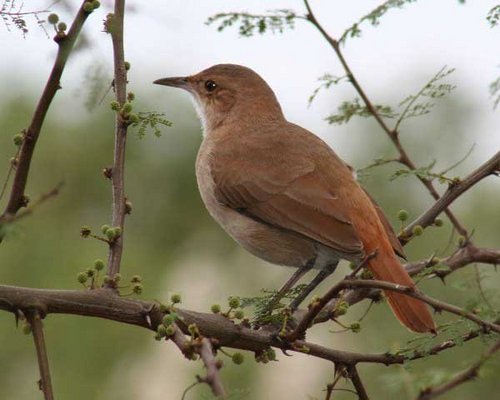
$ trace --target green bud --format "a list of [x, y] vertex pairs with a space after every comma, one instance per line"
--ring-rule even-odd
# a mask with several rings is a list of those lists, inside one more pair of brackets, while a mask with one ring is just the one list
[[169, 325], [171, 326], [166, 327], [166, 336], [169, 337], [174, 335], [175, 331], [175, 326], [173, 325]]
[[156, 334], [155, 332], [154, 338], [155, 340], [160, 341], [161, 341], [163, 337], [157, 332]]
[[100, 7], [101, 3], [97, 0], [94, 0], [91, 2], [93, 9], [96, 9]]
[[461, 248], [462, 247], [466, 244], [466, 238], [462, 235], [458, 237], [458, 244]]
[[159, 311], [163, 313], [165, 313], [169, 311], [170, 309], [167, 305], [160, 303], [159, 306]]
[[48, 23], [52, 24], [53, 25], [57, 24], [57, 23], [59, 20], [59, 18], [57, 14], [53, 13], [49, 15], [47, 19]]
[[142, 282], [142, 277], [139, 275], [134, 275], [130, 280], [131, 283], [138, 283]]
[[357, 333], [360, 332], [361, 328], [361, 327], [360, 323], [353, 323], [350, 325], [350, 329], [351, 329], [353, 333]]
[[400, 221], [405, 221], [407, 220], [409, 215], [407, 211], [403, 209], [398, 212], [397, 217]]
[[439, 227], [443, 226], [444, 223], [442, 219], [438, 218], [437, 217], [434, 221], [434, 225], [437, 227]]
[[107, 234], [106, 233], [110, 228], [110, 226], [106, 224], [105, 224], [101, 226], [101, 231], [103, 234]]
[[103, 270], [105, 266], [104, 261], [100, 259], [96, 259], [94, 262], [94, 268], [98, 271], [99, 271]]
[[26, 323], [23, 324], [22, 328], [22, 332], [27, 335], [31, 334], [32, 330], [32, 328], [31, 324], [30, 324], [26, 322]]
[[119, 237], [121, 235], [119, 235], [117, 230], [119, 230], [119, 233], [121, 233], [121, 229], [119, 228], [108, 228], [105, 233], [106, 237], [111, 241]]
[[412, 230], [413, 235], [417, 236], [421, 236], [423, 234], [423, 230], [422, 226], [418, 225], [416, 225]]
[[163, 324], [159, 324], [157, 328], [157, 332], [159, 336], [163, 337], [167, 336], [166, 329], [166, 328]]
[[349, 306], [346, 301], [341, 301], [336, 307], [335, 311], [335, 315], [339, 316], [344, 315], [346, 314]]
[[88, 268], [85, 272], [88, 277], [90, 278], [95, 276], [96, 271], [94, 269]]
[[175, 304], [181, 303], [182, 299], [180, 294], [176, 293], [171, 295], [171, 301], [174, 305]]
[[240, 305], [240, 299], [237, 297], [230, 297], [228, 300], [229, 307], [232, 308], [238, 308]]
[[441, 259], [438, 257], [432, 257], [432, 259], [430, 261], [430, 265], [434, 266], [435, 265], [439, 265], [437, 264], [441, 263]]
[[122, 229], [119, 227], [114, 227], [113, 230], [114, 228], [115, 236], [116, 238], [120, 237], [122, 233]]
[[120, 273], [116, 273], [113, 277], [113, 279], [116, 283], [120, 281], [121, 281], [122, 277]]
[[221, 309], [221, 306], [218, 304], [213, 304], [211, 307], [211, 312], [215, 314], [216, 314], [220, 313]]
[[244, 318], [244, 314], [243, 310], [236, 310], [234, 313], [234, 317], [237, 319], [242, 319]]
[[127, 99], [130, 103], [131, 102], [135, 99], [135, 94], [133, 92], [129, 92], [127, 95]]
[[103, 283], [105, 284], [109, 284], [111, 281], [111, 279], [109, 275], [105, 275], [103, 278]]
[[244, 357], [242, 353], [236, 352], [238, 353], [234, 353], [231, 358], [234, 364], [235, 363], [237, 365], [241, 365], [244, 361]]
[[91, 229], [87, 226], [82, 226], [80, 229], [80, 235], [84, 238], [88, 237], [91, 233]]
[[129, 71], [127, 70], [130, 70], [131, 66], [130, 62], [126, 61], [124, 62], [125, 70]]
[[199, 329], [198, 329], [197, 325], [193, 323], [188, 326], [188, 330], [190, 333], [192, 337], [196, 337], [200, 335]]
[[83, 10], [87, 13], [91, 13], [94, 9], [94, 8], [91, 2], [86, 2], [83, 6]]
[[57, 30], [62, 32], [66, 31], [67, 27], [66, 23], [62, 22], [60, 22], [57, 26]]
[[141, 294], [143, 291], [143, 285], [140, 283], [135, 283], [132, 287], [132, 291], [136, 294]]
[[88, 278], [88, 276], [86, 272], [81, 272], [77, 274], [77, 279], [79, 283], [84, 284], [87, 282]]
[[124, 103], [121, 109], [121, 112], [125, 114], [127, 114], [131, 112], [133, 108], [132, 104], [129, 102], [125, 102], [127, 103]]
[[110, 104], [112, 110], [117, 111], [120, 109], [120, 106], [118, 102], [116, 101], [111, 101]]
[[174, 323], [175, 321], [175, 316], [174, 316], [170, 314], [166, 314], [163, 318], [162, 320], [162, 324], [166, 327], [167, 327]]
[[128, 120], [130, 123], [134, 123], [134, 124], [139, 122], [140, 120], [139, 116], [135, 113], [130, 113], [128, 116]]
[[16, 146], [20, 146], [23, 143], [24, 139], [24, 135], [19, 133], [13, 136], [13, 141]]
[[360, 275], [361, 279], [372, 279], [373, 277], [372, 272], [366, 269], [363, 269], [362, 273]]
[[271, 347], [266, 350], [267, 356], [270, 361], [275, 361], [277, 359], [275, 350]]

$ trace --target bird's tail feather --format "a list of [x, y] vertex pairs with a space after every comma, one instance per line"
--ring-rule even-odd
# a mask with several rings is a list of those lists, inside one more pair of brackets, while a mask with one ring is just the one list
[[[403, 294], [388, 290], [385, 291], [389, 304], [398, 320], [409, 329], [416, 332], [436, 332], [435, 324], [427, 304], [419, 300]], [[388, 251], [386, 252], [379, 252], [373, 259], [368, 262], [368, 266], [372, 273], [375, 279], [410, 287], [414, 286], [414, 282], [407, 272], [398, 260], [393, 252]]]

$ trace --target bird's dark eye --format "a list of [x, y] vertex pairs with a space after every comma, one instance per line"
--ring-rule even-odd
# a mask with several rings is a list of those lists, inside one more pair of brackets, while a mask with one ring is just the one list
[[207, 80], [205, 83], [205, 88], [210, 92], [214, 91], [217, 87], [217, 84], [212, 80]]

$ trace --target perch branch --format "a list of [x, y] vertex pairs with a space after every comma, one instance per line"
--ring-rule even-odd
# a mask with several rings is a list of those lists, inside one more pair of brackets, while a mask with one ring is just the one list
[[[75, 290], [35, 289], [0, 285], [0, 309], [15, 313], [22, 309], [25, 314], [43, 308], [45, 314], [68, 314], [101, 318], [138, 326], [154, 331], [162, 321], [163, 316], [158, 303], [143, 301], [120, 297], [112, 289]], [[290, 345], [278, 339], [271, 332], [258, 331], [235, 324], [223, 316], [209, 313], [202, 313], [184, 309], [175, 308], [184, 323], [179, 327], [184, 333], [188, 333], [186, 326], [190, 324], [196, 324], [203, 336], [217, 339], [218, 345], [256, 352], [263, 351], [271, 346], [279, 349], [299, 352], [333, 362], [345, 365], [356, 364], [362, 362], [370, 363], [393, 364], [400, 364], [413, 357], [386, 353], [376, 354], [367, 354], [344, 351], [329, 348], [316, 344], [300, 340], [295, 341], [291, 350]], [[360, 282], [377, 286], [377, 281], [353, 281], [349, 284]], [[454, 346], [445, 345], [441, 348], [436, 348], [435, 354]], [[423, 356], [416, 353], [413, 358], [420, 358]]]

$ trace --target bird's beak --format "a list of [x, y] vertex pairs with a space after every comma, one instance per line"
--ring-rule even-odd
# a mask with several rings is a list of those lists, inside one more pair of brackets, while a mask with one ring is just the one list
[[169, 77], [167, 78], [163, 78], [155, 80], [153, 83], [156, 84], [168, 86], [175, 87], [187, 90], [191, 89], [190, 88], [190, 83], [188, 78], [186, 77]]

